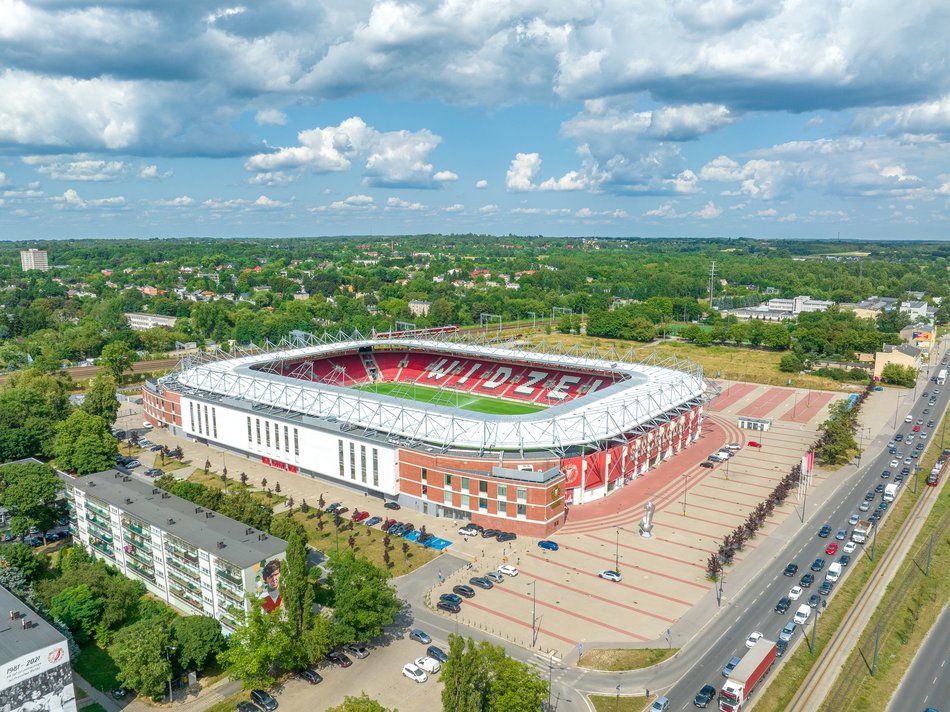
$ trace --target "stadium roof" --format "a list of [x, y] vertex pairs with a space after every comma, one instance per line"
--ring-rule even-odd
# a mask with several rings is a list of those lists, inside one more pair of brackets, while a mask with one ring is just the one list
[[[663, 365], [614, 361], [583, 355], [569, 355], [443, 340], [362, 337], [343, 341], [311, 339], [307, 345], [270, 351], [257, 350], [230, 358], [184, 360], [178, 372], [159, 381], [161, 386], [201, 399], [237, 399], [268, 408], [320, 418], [386, 433], [390, 438], [413, 443], [429, 443], [440, 447], [485, 450], [563, 449], [597, 441], [606, 441], [668, 419], [672, 412], [704, 397], [707, 389], [700, 365], [677, 359], [667, 359]], [[321, 357], [370, 346], [385, 346], [507, 361], [549, 364], [554, 369], [583, 369], [617, 373], [623, 380], [586, 395], [532, 414], [518, 415], [481, 414], [438, 405], [418, 403], [386, 395], [289, 377], [259, 369], [274, 361]]]

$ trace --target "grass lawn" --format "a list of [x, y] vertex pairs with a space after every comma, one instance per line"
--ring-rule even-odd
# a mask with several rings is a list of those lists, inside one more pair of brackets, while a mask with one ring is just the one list
[[81, 646], [81, 653], [78, 659], [73, 662], [73, 666], [77, 673], [93, 686], [99, 690], [106, 693], [119, 686], [116, 677], [118, 669], [108, 652], [100, 648], [92, 641]]
[[99, 704], [94, 702], [82, 707], [83, 712], [106, 712], [105, 708], [104, 708]]
[[[385, 534], [377, 527], [367, 527], [359, 523], [353, 524], [353, 530], [344, 529], [352, 523], [345, 517], [339, 533], [339, 546], [341, 550], [347, 548], [349, 536], [353, 536], [355, 553], [368, 559], [383, 569], [387, 569], [383, 558], [384, 548], [383, 541]], [[391, 537], [390, 562], [388, 569], [394, 577], [404, 575], [436, 558], [440, 554], [435, 550], [398, 537]], [[303, 524], [309, 535], [309, 545], [326, 553], [337, 547], [337, 535], [332, 516], [323, 514], [323, 529], [319, 529], [319, 521], [313, 508], [307, 515], [297, 511], [293, 515], [295, 519]], [[403, 543], [408, 544], [408, 552], [404, 554], [402, 548]], [[275, 516], [286, 516], [285, 512]]]
[[[814, 655], [810, 653], [807, 644], [801, 644], [783, 666], [779, 675], [773, 675], [768, 687], [759, 698], [756, 708], [760, 712], [779, 712], [785, 710], [820, 654], [857, 598], [874, 569], [864, 551], [870, 551], [870, 543], [861, 549], [862, 555], [853, 559], [851, 566], [854, 570], [840, 586], [820, 619]], [[907, 487], [878, 531], [876, 546], [877, 562], [891, 545], [896, 532], [906, 519], [917, 499], [927, 489], [923, 476], [916, 496], [913, 492], [913, 483], [904, 482]], [[888, 677], [888, 686], [880, 686], [875, 693], [881, 698], [877, 707], [863, 707], [859, 709], [884, 709], [901, 675]], [[921, 639], [939, 612], [939, 606], [934, 613], [932, 606], [928, 606], [925, 613], [933, 615], [928, 623], [920, 618], [924, 610], [917, 611], [911, 624]], [[921, 462], [921, 472], [929, 472], [938, 454], [938, 443], [932, 443]], [[892, 655], [903, 658], [905, 668], [916, 650], [916, 646], [905, 645], [899, 650], [892, 650]], [[950, 571], [944, 560], [940, 574], [934, 577], [944, 587], [944, 597], [950, 588], [947, 583]], [[876, 681], [880, 683], [886, 674], [880, 672], [888, 656], [879, 654], [879, 673]], [[950, 509], [945, 497], [934, 508], [934, 513]]]
[[784, 352], [779, 352], [743, 347], [714, 345], [703, 346], [681, 341], [664, 341], [654, 344], [640, 344], [633, 342], [584, 336], [558, 334], [541, 337], [540, 341], [552, 345], [558, 344], [563, 347], [577, 346], [584, 350], [597, 346], [602, 349], [613, 347], [621, 353], [632, 348], [639, 359], [645, 358], [655, 351], [660, 358], [673, 356], [701, 363], [706, 377], [723, 379], [775, 385], [787, 385], [790, 379], [793, 387], [836, 391], [845, 390], [842, 383], [821, 376], [783, 373], [779, 369], [779, 363]]
[[577, 666], [589, 669], [605, 671], [623, 671], [641, 669], [657, 664], [676, 653], [678, 649], [662, 648], [658, 649], [606, 649], [585, 651], [580, 657]]
[[[264, 492], [247, 485], [242, 484], [238, 478], [240, 473], [229, 473], [227, 483], [228, 492], [234, 493], [240, 490], [247, 490], [253, 498], [272, 506], [276, 506], [286, 501], [286, 496], [273, 493], [269, 496]], [[197, 468], [188, 476], [187, 480], [220, 490], [224, 488], [220, 473], [210, 470], [206, 476], [204, 468]], [[268, 478], [268, 487], [272, 489], [277, 481], [278, 475], [275, 470], [274, 479]]]
[[249, 694], [246, 692], [241, 692], [220, 701], [210, 707], [206, 708], [205, 712], [234, 712], [235, 709], [238, 702], [249, 699]]
[[462, 392], [412, 384], [388, 382], [355, 386], [359, 390], [367, 391], [418, 402], [447, 406], [475, 412], [500, 415], [521, 415], [545, 410], [545, 406], [526, 402], [518, 402], [496, 398], [480, 396]]
[[655, 696], [649, 698], [643, 697], [596, 695], [590, 695], [589, 698], [594, 707], [597, 712], [639, 712], [647, 708], [648, 704], [651, 703]]

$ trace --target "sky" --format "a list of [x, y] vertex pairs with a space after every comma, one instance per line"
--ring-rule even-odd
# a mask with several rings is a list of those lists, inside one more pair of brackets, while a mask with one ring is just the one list
[[945, 0], [508, 0], [256, 0], [245, 4], [199, 0], [0, 0], [0, 239], [111, 237], [377, 235], [432, 232], [537, 235], [827, 237], [878, 239], [947, 239], [950, 211], [950, 6]]

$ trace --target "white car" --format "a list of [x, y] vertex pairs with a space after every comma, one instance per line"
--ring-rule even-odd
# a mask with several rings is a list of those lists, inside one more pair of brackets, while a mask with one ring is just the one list
[[518, 576], [519, 572], [517, 568], [513, 566], [508, 564], [500, 565], [497, 570], [501, 573], [507, 576], [513, 577]]
[[149, 422], [148, 421], [144, 421], [142, 427], [142, 428], [146, 430], [150, 430], [153, 429], [153, 425]]
[[869, 511], [870, 507], [870, 503], [867, 501], [863, 501], [859, 506], [859, 510], [863, 512]]
[[598, 572], [599, 577], [610, 581], [617, 582], [621, 582], [622, 578], [620, 573], [616, 571], [610, 570], [603, 570]]
[[788, 596], [790, 599], [794, 601], [799, 599], [803, 593], [802, 587], [798, 586], [793, 586], [790, 590]]
[[754, 647], [755, 643], [759, 641], [764, 635], [760, 632], [756, 631], [756, 632], [751, 633], [745, 642], [746, 647], [750, 648]]
[[414, 663], [408, 663], [403, 666], [402, 673], [404, 676], [419, 683], [423, 683], [427, 681], [428, 677], [425, 671], [424, 671]]
[[466, 527], [463, 527], [458, 530], [458, 534], [464, 536], [478, 536], [480, 531]]
[[913, 422], [913, 418], [912, 415], [907, 415], [904, 420], [904, 422], [908, 423]]
[[892, 459], [889, 464], [889, 466], [893, 468], [897, 468], [900, 464], [899, 460], [895, 459]]
[[842, 551], [846, 554], [850, 554], [855, 551], [857, 546], [855, 542], [849, 540], [844, 546]]
[[440, 671], [441, 665], [438, 661], [428, 656], [424, 656], [415, 660], [415, 665], [428, 673], [435, 673]]

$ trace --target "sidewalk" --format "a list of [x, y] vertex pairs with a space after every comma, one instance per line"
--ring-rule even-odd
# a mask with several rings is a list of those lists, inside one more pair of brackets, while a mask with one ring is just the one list
[[[177, 712], [201, 712], [241, 691], [241, 683], [226, 677], [201, 690], [196, 694], [191, 694], [186, 691], [178, 691], [175, 695], [175, 702], [173, 709]], [[157, 705], [150, 704], [140, 698], [136, 698], [125, 708], [125, 712], [152, 712], [163, 709], [169, 709], [167, 704]]]
[[77, 694], [77, 707], [81, 708], [92, 703], [97, 703], [101, 706], [108, 712], [119, 712], [122, 708], [119, 704], [108, 695], [98, 690], [83, 678], [73, 668], [73, 677], [74, 687], [80, 688], [86, 693], [87, 697], [80, 700]]

